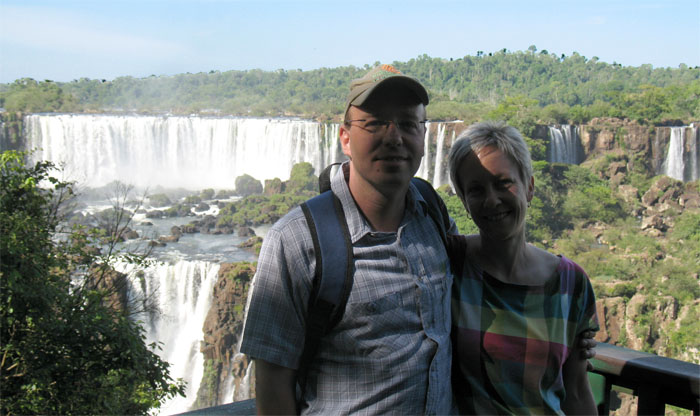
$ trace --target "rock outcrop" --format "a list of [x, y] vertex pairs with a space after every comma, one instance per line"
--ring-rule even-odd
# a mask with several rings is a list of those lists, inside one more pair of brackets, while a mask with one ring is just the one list
[[[254, 264], [242, 262], [243, 263], [223, 263], [220, 268], [217, 282], [214, 287], [212, 303], [203, 327], [204, 337], [200, 349], [205, 359], [205, 372], [193, 408], [209, 407], [228, 402], [254, 397], [254, 383], [250, 379], [250, 363], [247, 357], [237, 353], [238, 346], [243, 327], [248, 288], [255, 271]], [[229, 393], [226, 388], [233, 384], [233, 392]], [[233, 395], [225, 397], [228, 393]]]

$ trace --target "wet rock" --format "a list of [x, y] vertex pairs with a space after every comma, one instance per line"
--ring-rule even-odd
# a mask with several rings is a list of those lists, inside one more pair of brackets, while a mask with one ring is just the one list
[[124, 233], [124, 237], [129, 240], [136, 239], [137, 239], [140, 237], [137, 231], [129, 229]]
[[160, 236], [158, 237], [158, 241], [162, 243], [175, 243], [179, 241], [179, 236], [173, 235], [169, 235], [167, 236]]
[[206, 203], [202, 202], [200, 203], [193, 209], [197, 212], [202, 212], [207, 211], [210, 209], [210, 205]]
[[243, 227], [238, 227], [237, 232], [236, 234], [241, 237], [247, 237], [254, 236], [256, 235], [253, 229], [249, 227], [241, 226]]

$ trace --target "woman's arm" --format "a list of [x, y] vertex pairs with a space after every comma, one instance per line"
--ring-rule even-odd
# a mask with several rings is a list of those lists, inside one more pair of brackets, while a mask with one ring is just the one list
[[593, 395], [590, 386], [587, 372], [588, 362], [586, 358], [586, 354], [580, 343], [581, 339], [577, 339], [574, 350], [570, 353], [568, 358], [563, 367], [563, 373], [565, 392], [566, 395], [561, 407], [565, 414], [570, 415], [597, 415], [597, 409]]

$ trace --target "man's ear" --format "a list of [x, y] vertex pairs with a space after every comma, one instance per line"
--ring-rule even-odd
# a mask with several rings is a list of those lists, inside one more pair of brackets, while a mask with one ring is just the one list
[[352, 157], [350, 147], [350, 143], [349, 126], [347, 126], [343, 123], [341, 123], [339, 134], [342, 149], [343, 153], [351, 159]]

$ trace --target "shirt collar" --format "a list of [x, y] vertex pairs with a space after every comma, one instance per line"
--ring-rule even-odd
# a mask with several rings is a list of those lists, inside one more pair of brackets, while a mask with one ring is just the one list
[[[341, 166], [331, 180], [331, 188], [333, 193], [338, 197], [341, 202], [348, 225], [351, 242], [354, 244], [364, 236], [373, 230], [357, 206], [350, 192], [346, 177], [349, 173], [349, 161], [345, 161]], [[413, 216], [417, 213], [427, 216], [427, 203], [413, 183], [410, 183], [407, 197], [406, 210], [401, 227]]]

